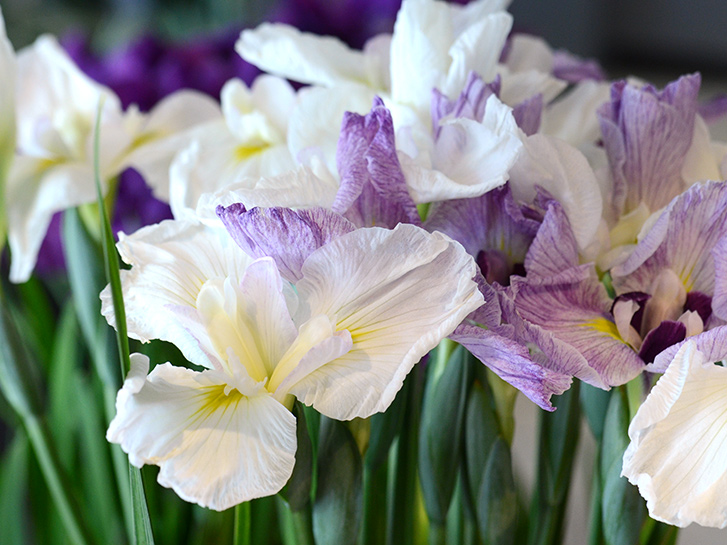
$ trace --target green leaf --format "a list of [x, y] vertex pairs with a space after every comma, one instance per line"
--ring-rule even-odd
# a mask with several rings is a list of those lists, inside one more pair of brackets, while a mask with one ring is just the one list
[[[647, 518], [642, 529], [642, 540], [639, 542], [645, 545], [675, 545], [679, 535], [680, 528], [673, 526]], [[644, 529], [646, 532], [647, 537], [646, 539]]]
[[48, 376], [48, 419], [58, 450], [58, 455], [62, 465], [67, 471], [72, 469], [77, 442], [75, 435], [78, 428], [80, 415], [76, 404], [69, 404], [69, 399], [75, 399], [78, 375], [81, 365], [81, 358], [78, 341], [78, 326], [74, 306], [69, 302], [64, 308], [58, 321], [53, 342], [51, 364]]
[[154, 541], [153, 534], [144, 491], [144, 487], [141, 475], [141, 470], [129, 464], [129, 471], [131, 486], [132, 501], [134, 518], [134, 543], [137, 545], [153, 545]]
[[498, 436], [493, 445], [487, 463], [483, 480], [478, 494], [477, 509], [477, 519], [481, 535], [485, 543], [489, 545], [508, 545], [515, 542], [518, 506], [516, 489], [512, 472], [512, 463], [509, 449], [506, 442]]
[[420, 420], [425, 368], [419, 363], [405, 380], [402, 388], [397, 397], [403, 397], [406, 407], [404, 419], [406, 425], [402, 427], [401, 431], [391, 450], [389, 462], [389, 478], [387, 504], [387, 545], [407, 545], [418, 543], [417, 539], [420, 528], [417, 524], [418, 506], [415, 499], [419, 497], [417, 471], [418, 432]]
[[112, 349], [110, 329], [100, 313], [101, 305], [99, 294], [105, 283], [102, 266], [102, 256], [95, 242], [88, 234], [76, 210], [70, 209], [64, 212], [63, 223], [64, 248], [68, 278], [71, 288], [71, 293], [82, 333], [86, 341], [96, 373], [103, 383], [117, 389], [120, 383], [117, 360]]
[[[99, 163], [100, 159], [100, 123], [102, 104], [103, 99], [99, 102], [94, 133], [94, 174], [97, 197], [97, 204], [101, 220], [103, 253], [106, 277], [111, 289], [116, 327], [116, 335], [119, 360], [121, 368], [121, 377], [126, 377], [130, 369], [129, 350], [125, 311], [119, 271], [120, 265], [102, 192]], [[149, 514], [144, 491], [143, 483], [139, 469], [129, 465], [135, 540], [138, 545], [154, 544], [154, 542]]]
[[45, 363], [50, 361], [54, 329], [47, 325], [55, 323], [56, 318], [53, 305], [42, 283], [35, 277], [31, 277], [28, 281], [15, 286], [21, 296], [24, 313], [27, 318], [28, 329], [23, 329], [25, 339], [32, 338], [34, 342], [33, 345], [38, 351], [39, 362]]
[[78, 378], [75, 382], [75, 399], [81, 419], [80, 450], [80, 462], [85, 471], [78, 477], [84, 486], [85, 511], [90, 521], [104, 521], [91, 526], [98, 543], [117, 543], [123, 541], [122, 526], [118, 505], [119, 501], [116, 488], [108, 484], [115, 482], [108, 444], [105, 440], [105, 423], [101, 404], [88, 381]]
[[597, 442], [600, 442], [602, 438], [606, 412], [609, 404], [611, 392], [600, 389], [582, 382], [580, 389], [580, 400], [582, 409], [592, 433]]
[[375, 414], [370, 417], [370, 435], [368, 447], [365, 458], [365, 465], [375, 471], [378, 468], [388, 460], [389, 451], [394, 440], [401, 430], [404, 420], [404, 416], [406, 409], [406, 396], [401, 395], [397, 395], [392, 403], [385, 412]]
[[292, 511], [298, 511], [304, 508], [311, 501], [311, 489], [314, 458], [312, 444], [310, 439], [303, 406], [298, 402], [293, 406], [293, 413], [297, 420], [297, 448], [293, 472], [288, 482], [280, 494], [288, 503]]
[[564, 517], [580, 428], [579, 382], [575, 381], [570, 389], [553, 401], [557, 409], [554, 413], [541, 412], [540, 441], [539, 445], [537, 482], [531, 506], [531, 522], [528, 543], [542, 545], [559, 544], [562, 540]]
[[472, 512], [475, 512], [476, 499], [484, 479], [486, 466], [492, 448], [497, 438], [502, 436], [494, 406], [487, 381], [476, 380], [471, 388], [467, 402], [464, 432], [464, 453], [463, 494], [467, 499]]
[[459, 471], [463, 424], [471, 375], [466, 355], [466, 349], [458, 346], [448, 359], [444, 368], [440, 371], [436, 366], [430, 370], [430, 380], [426, 389], [419, 438], [419, 476], [426, 508], [429, 519], [438, 525], [444, 525]]
[[607, 545], [632, 545], [638, 542], [642, 524], [646, 516], [645, 505], [636, 488], [630, 484], [626, 478], [620, 476], [622, 467], [622, 458], [628, 443], [627, 431], [629, 422], [628, 403], [625, 394], [621, 388], [612, 394], [605, 421], [603, 439], [601, 447], [600, 472], [602, 484], [602, 522], [605, 541]]
[[250, 500], [234, 506], [234, 520], [233, 545], [250, 545], [251, 541], [251, 505]]
[[364, 545], [379, 545], [386, 542], [387, 503], [388, 465], [383, 463], [381, 464], [364, 464], [363, 480], [364, 492], [363, 522], [360, 543]]
[[3, 530], [3, 543], [7, 545], [22, 545], [30, 542], [30, 537], [28, 531], [28, 524], [20, 524], [19, 521], [28, 521], [28, 515], [25, 511], [25, 495], [28, 488], [28, 468], [27, 459], [29, 452], [27, 437], [21, 432], [16, 434], [5, 453], [0, 464], [0, 526]]
[[354, 438], [346, 426], [342, 423], [322, 416], [321, 420], [318, 456], [318, 482], [316, 498], [313, 507], [313, 531], [317, 545], [338, 545], [355, 544], [358, 537], [362, 514], [362, 460]]

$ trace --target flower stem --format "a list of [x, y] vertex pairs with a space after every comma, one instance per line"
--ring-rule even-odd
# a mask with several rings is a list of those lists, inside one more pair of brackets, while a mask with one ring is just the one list
[[313, 533], [311, 512], [309, 503], [307, 508], [297, 511], [291, 511], [291, 516], [296, 537], [296, 545], [315, 545], [315, 541]]
[[233, 545], [250, 545], [251, 541], [251, 509], [250, 502], [244, 502], [234, 507], [234, 520], [233, 541]]

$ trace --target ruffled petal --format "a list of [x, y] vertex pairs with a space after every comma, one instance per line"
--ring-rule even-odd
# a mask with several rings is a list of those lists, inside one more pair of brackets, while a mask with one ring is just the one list
[[296, 285], [302, 305], [296, 319], [300, 323], [320, 314], [329, 316], [338, 331], [349, 330], [354, 347], [346, 354], [316, 369], [292, 388], [291, 393], [329, 417], [340, 419], [366, 417], [387, 408], [400, 388], [406, 375], [416, 363], [471, 312], [482, 304], [482, 296], [472, 279], [475, 273], [475, 264], [461, 246], [437, 233], [431, 235], [422, 229], [402, 223], [392, 231], [378, 228], [360, 229], [343, 236], [314, 252], [303, 265], [303, 279]]
[[220, 381], [220, 374], [213, 371], [196, 372], [166, 364], [158, 365], [142, 383], [141, 377], [148, 371], [149, 361], [145, 356], [137, 355], [132, 359], [132, 372], [117, 397], [117, 414], [111, 423], [106, 437], [109, 441], [120, 444], [132, 463], [139, 467], [146, 463], [160, 465], [158, 480], [161, 485], [171, 488], [183, 499], [217, 510], [223, 510], [250, 499], [275, 494], [284, 486], [292, 473], [297, 445], [294, 416], [264, 390], [251, 383], [241, 392]]
[[724, 528], [727, 524], [727, 415], [727, 368], [713, 364], [697, 347], [697, 343], [691, 339], [686, 341], [675, 355], [668, 368], [639, 409], [629, 428], [630, 443], [624, 455], [622, 473], [635, 485], [646, 500], [650, 516], [666, 523], [684, 527], [693, 522], [706, 526]]
[[337, 151], [338, 170], [341, 177], [341, 185], [332, 208], [336, 212], [344, 215], [359, 227], [382, 226], [392, 228], [401, 222], [420, 224], [420, 218], [415, 204], [407, 189], [406, 182], [396, 153], [394, 130], [391, 114], [384, 106], [383, 101], [377, 97], [370, 112], [365, 117], [348, 111], [344, 116]]
[[329, 87], [348, 81], [361, 81], [366, 75], [364, 68], [364, 55], [360, 52], [352, 50], [337, 38], [301, 32], [290, 25], [264, 23], [254, 29], [244, 30], [236, 44], [235, 48], [239, 55], [248, 62], [267, 72], [295, 81]]
[[714, 250], [720, 240], [727, 235], [727, 184], [720, 182], [707, 182], [695, 185], [672, 201], [669, 206], [625, 262], [612, 270], [615, 285], [619, 291], [649, 291], [651, 285], [664, 269], [671, 269], [676, 273], [687, 291], [698, 291], [711, 296], [716, 291]]
[[[189, 361], [204, 362], [209, 358], [199, 349], [199, 344], [177, 320], [178, 306], [194, 310], [200, 290], [208, 280], [230, 277], [241, 278], [252, 259], [237, 246], [222, 226], [215, 228], [196, 223], [169, 220], [143, 228], [129, 236], [121, 234], [117, 247], [123, 260], [133, 267], [129, 270], [121, 271], [121, 277], [129, 336], [145, 342], [151, 339], [160, 339], [175, 343]], [[109, 287], [102, 292], [102, 313], [111, 325], [116, 325]]]
[[241, 204], [234, 204], [227, 207], [219, 207], [217, 212], [234, 241], [248, 254], [254, 257], [270, 256], [274, 259], [283, 277], [292, 282], [298, 281], [302, 277], [301, 269], [304, 262], [312, 252], [344, 234], [353, 231], [355, 227], [346, 219], [334, 212], [321, 208], [295, 211], [285, 208], [254, 208], [248, 212]]
[[535, 197], [536, 187], [540, 186], [560, 202], [569, 220], [580, 249], [584, 249], [593, 241], [601, 220], [603, 203], [599, 185], [595, 175], [585, 156], [579, 151], [562, 140], [546, 135], [536, 134], [525, 139], [523, 152], [514, 165], [510, 173], [510, 184], [515, 198], [524, 202], [532, 202]]
[[[610, 312], [611, 300], [591, 269], [583, 269], [591, 273], [578, 278], [559, 277], [538, 282], [526, 279], [514, 278], [511, 285], [515, 308], [519, 317], [529, 323], [550, 333], [556, 338], [566, 343], [583, 355], [589, 367], [596, 371], [604, 383], [610, 386], [624, 384], [642, 372], [645, 364], [634, 351], [621, 337]], [[581, 377], [585, 381], [594, 384], [589, 377]]]
[[572, 376], [546, 368], [532, 359], [526, 346], [479, 327], [462, 324], [457, 328], [450, 338], [462, 345], [501, 378], [522, 392], [532, 401], [545, 410], [551, 411], [555, 410], [550, 400], [552, 395], [559, 395], [569, 388], [572, 381]]

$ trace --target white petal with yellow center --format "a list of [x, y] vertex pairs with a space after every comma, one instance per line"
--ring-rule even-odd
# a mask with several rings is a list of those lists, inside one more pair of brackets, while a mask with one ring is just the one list
[[107, 440], [120, 444], [135, 466], [152, 463], [160, 466], [159, 483], [174, 490], [183, 499], [217, 510], [223, 510], [250, 499], [275, 494], [284, 486], [292, 473], [295, 461], [296, 443], [295, 418], [285, 407], [273, 399], [264, 388], [247, 377], [228, 385], [227, 376], [216, 371], [196, 372], [168, 364], [158, 365], [146, 378], [149, 362], [145, 356], [135, 354], [132, 358], [132, 371], [117, 399], [117, 414], [107, 431]]
[[431, 234], [413, 225], [401, 224], [393, 230], [374, 228], [353, 231], [313, 252], [302, 267], [303, 277], [296, 285], [302, 303], [295, 320], [302, 324], [312, 317], [327, 315], [338, 331], [349, 331], [352, 341], [352, 350], [329, 362], [318, 366], [289, 388], [291, 393], [329, 417], [340, 419], [369, 416], [387, 408], [400, 388], [404, 379], [414, 365], [446, 336], [473, 310], [484, 302], [473, 280], [475, 263], [459, 244], [438, 233]]

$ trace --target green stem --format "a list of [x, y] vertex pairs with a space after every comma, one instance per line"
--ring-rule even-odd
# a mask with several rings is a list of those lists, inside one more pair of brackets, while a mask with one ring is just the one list
[[429, 545], [446, 545], [447, 541], [447, 536], [446, 525], [442, 524], [438, 524], [435, 522], [431, 522], [429, 528], [429, 532], [428, 541]]
[[134, 510], [134, 533], [136, 545], [153, 545], [154, 541], [152, 529], [148, 511], [148, 507], [144, 490], [143, 482], [140, 468], [136, 467], [128, 463], [131, 498]]
[[308, 503], [306, 508], [296, 511], [291, 511], [291, 517], [296, 538], [296, 545], [315, 545], [315, 541], [313, 533], [310, 503]]
[[22, 420], [32, 445], [42, 472], [69, 538], [72, 543], [79, 545], [85, 545], [91, 542], [88, 532], [81, 523], [82, 519], [67, 493], [68, 488], [60, 471], [54, 452], [51, 448], [49, 436], [42, 423], [35, 415], [28, 415]]
[[383, 463], [374, 469], [368, 464], [364, 466], [364, 508], [361, 541], [362, 545], [378, 545], [385, 542], [386, 536], [386, 524], [387, 502], [386, 486], [388, 477], [388, 465]]
[[251, 507], [250, 502], [244, 502], [234, 507], [234, 520], [233, 541], [233, 545], [250, 545], [251, 541]]
[[634, 379], [627, 383], [625, 387], [629, 411], [629, 421], [633, 420], [633, 419], [641, 404], [643, 393], [643, 377], [640, 375]]
[[[128, 461], [126, 454], [122, 451], [119, 445], [115, 444], [109, 443], [113, 468], [127, 533], [130, 536], [134, 534], [134, 517], [131, 500]], [[116, 389], [109, 385], [103, 383], [104, 406], [107, 423], [111, 422], [115, 414], [115, 409]]]
[[407, 395], [404, 421], [408, 424], [403, 427], [390, 460], [392, 467], [390, 472], [388, 512], [387, 523], [387, 545], [410, 545], [414, 544], [416, 513], [417, 505], [413, 498], [417, 497], [418, 439], [421, 404], [423, 392], [423, 366], [417, 365], [405, 382], [405, 386], [398, 395]]

